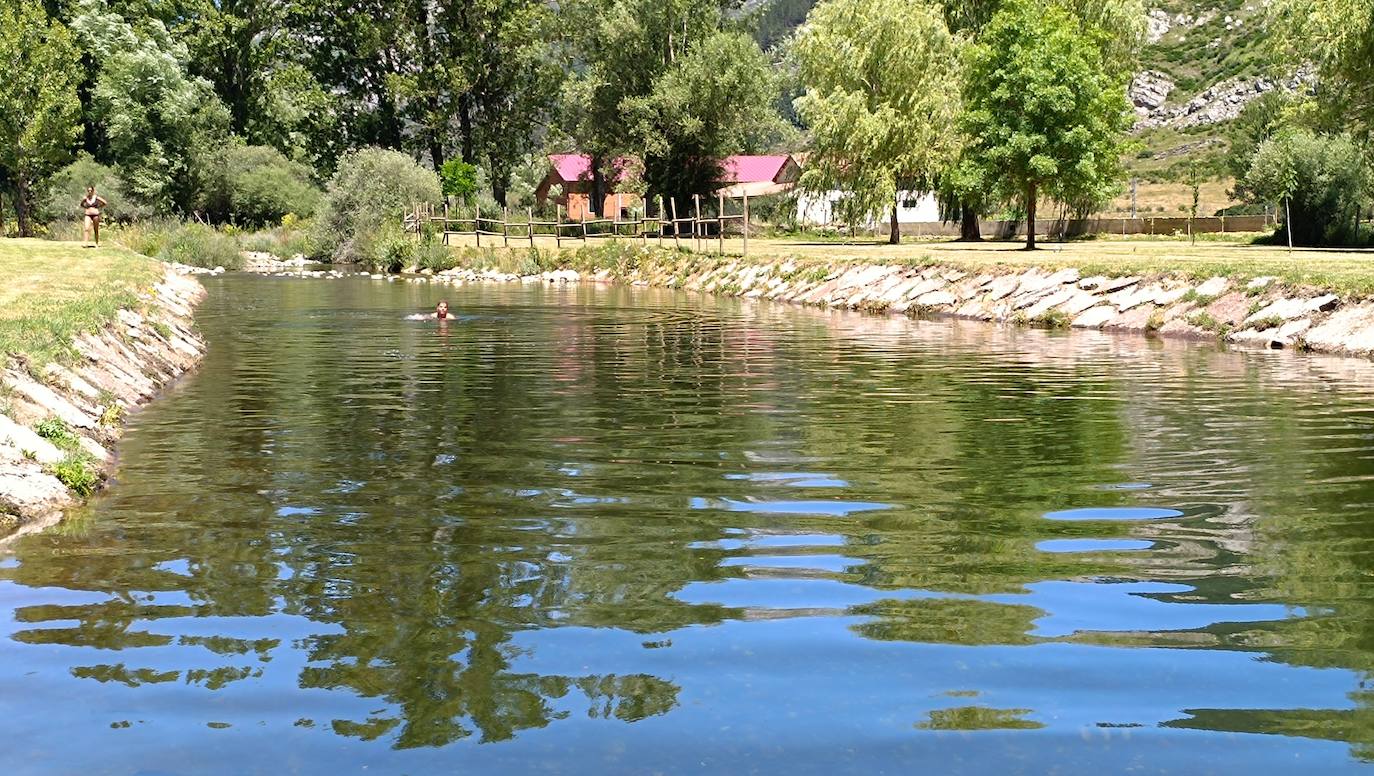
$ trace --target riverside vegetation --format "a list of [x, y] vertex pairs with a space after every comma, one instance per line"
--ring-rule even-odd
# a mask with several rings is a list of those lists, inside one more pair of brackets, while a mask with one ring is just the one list
[[204, 292], [195, 281], [179, 276], [157, 261], [121, 248], [79, 249], [74, 246], [30, 240], [0, 241], [0, 524], [49, 520], [76, 498], [88, 497], [100, 484], [126, 412], [153, 397], [162, 386], [197, 363], [203, 344], [191, 325], [191, 309]]

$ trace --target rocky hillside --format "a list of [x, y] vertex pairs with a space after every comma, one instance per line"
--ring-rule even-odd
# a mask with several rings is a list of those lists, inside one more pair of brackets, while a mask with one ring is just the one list
[[1189, 162], [1213, 163], [1226, 151], [1225, 128], [1250, 101], [1272, 89], [1296, 90], [1311, 77], [1305, 71], [1280, 77], [1271, 72], [1265, 47], [1267, 0], [1150, 0], [1148, 43], [1142, 54], [1142, 69], [1132, 83], [1130, 95], [1137, 112], [1136, 133], [1144, 148], [1131, 163], [1132, 172], [1150, 181], [1177, 178]]

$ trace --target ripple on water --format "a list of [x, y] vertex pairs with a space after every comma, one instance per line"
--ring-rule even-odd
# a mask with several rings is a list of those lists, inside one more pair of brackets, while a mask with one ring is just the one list
[[1130, 521], [1153, 520], [1182, 517], [1184, 513], [1175, 509], [1152, 507], [1089, 507], [1049, 512], [1043, 515], [1046, 519], [1060, 521]]
[[783, 514], [837, 516], [841, 517], [860, 512], [886, 510], [896, 508], [894, 504], [879, 502], [811, 500], [738, 500], [726, 498], [713, 499], [696, 497], [690, 500], [691, 508], [701, 510], [717, 510], [766, 514]]
[[1056, 553], [1115, 552], [1122, 551], [1137, 551], [1150, 549], [1154, 546], [1153, 542], [1144, 540], [1124, 539], [1056, 539], [1042, 541], [1036, 544], [1036, 549], [1043, 552]]

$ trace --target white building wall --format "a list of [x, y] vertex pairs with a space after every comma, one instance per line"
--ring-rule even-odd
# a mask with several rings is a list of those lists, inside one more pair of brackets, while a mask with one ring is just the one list
[[[831, 191], [823, 194], [800, 193], [798, 197], [797, 218], [799, 224], [805, 226], [822, 226], [834, 223], [837, 219], [835, 205], [843, 196], [843, 192]], [[940, 222], [940, 215], [938, 202], [933, 194], [903, 192], [901, 198], [902, 204], [898, 209], [898, 223]], [[883, 217], [863, 226], [873, 227], [887, 223], [887, 218]], [[910, 208], [905, 204], [910, 199]]]

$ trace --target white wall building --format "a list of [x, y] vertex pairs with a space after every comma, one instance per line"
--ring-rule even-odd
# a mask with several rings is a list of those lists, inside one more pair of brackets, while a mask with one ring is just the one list
[[[803, 192], [798, 194], [797, 211], [798, 224], [802, 226], [820, 226], [829, 225], [841, 220], [835, 212], [835, 204], [845, 195], [837, 190], [821, 194], [811, 194]], [[940, 222], [939, 205], [934, 195], [930, 193], [902, 192], [900, 199], [901, 204], [898, 210], [898, 222], [902, 224], [910, 223]], [[862, 226], [877, 227], [888, 224], [888, 218], [885, 214], [881, 219], [875, 219], [870, 223]]]

